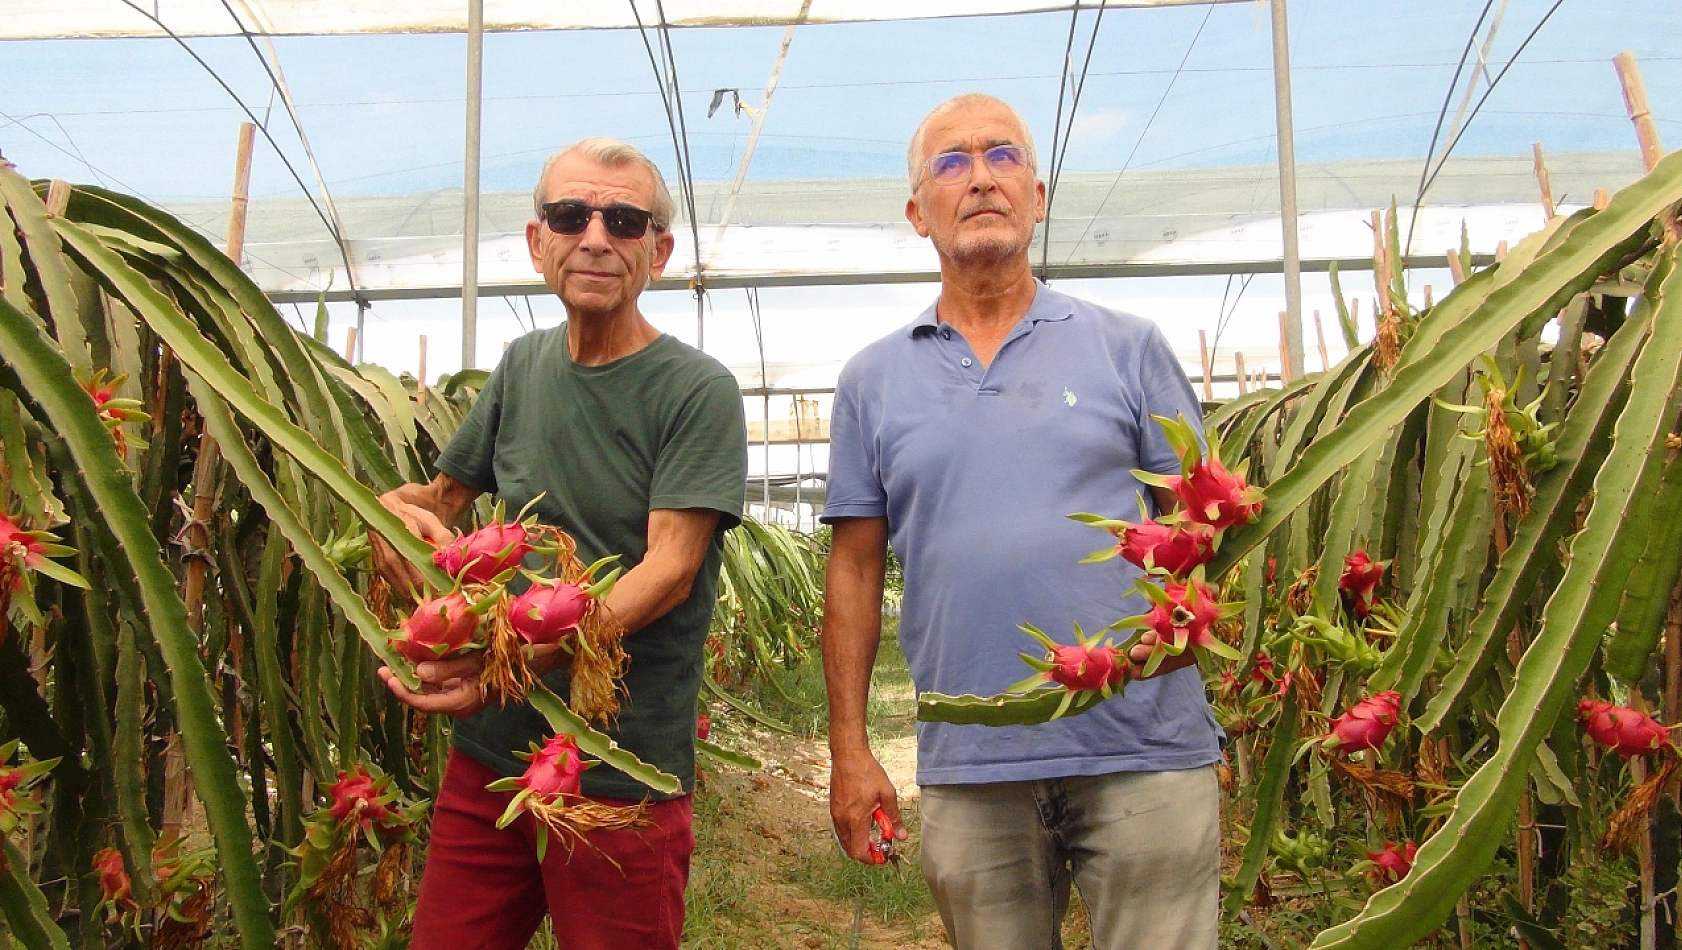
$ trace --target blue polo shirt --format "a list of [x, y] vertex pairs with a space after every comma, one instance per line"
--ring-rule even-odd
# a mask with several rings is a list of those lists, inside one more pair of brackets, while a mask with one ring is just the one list
[[[1159, 330], [1149, 321], [1093, 305], [1039, 284], [1032, 306], [985, 369], [961, 334], [939, 320], [933, 305], [908, 327], [873, 343], [848, 362], [840, 376], [832, 415], [828, 486], [822, 520], [884, 516], [906, 580], [899, 635], [918, 691], [995, 695], [1033, 672], [1017, 655], [1042, 649], [1016, 626], [1029, 622], [1063, 642], [1073, 642], [1073, 621], [1089, 633], [1145, 609], [1143, 598], [1127, 594], [1139, 570], [1120, 559], [1084, 566], [1078, 560], [1114, 539], [1065, 517], [1082, 510], [1135, 520], [1138, 494], [1150, 495], [1130, 471], [1178, 472], [1178, 461], [1151, 414], [1202, 419], [1192, 386]], [[918, 723], [919, 785], [979, 783], [1202, 767], [1218, 760], [1221, 734], [1208, 707], [1198, 670], [1192, 667], [1136, 684], [1085, 714], [1031, 727]]]

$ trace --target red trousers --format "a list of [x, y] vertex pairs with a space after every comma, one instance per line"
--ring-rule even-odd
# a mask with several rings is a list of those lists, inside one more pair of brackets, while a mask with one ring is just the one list
[[[483, 787], [501, 776], [470, 757], [452, 750], [433, 813], [429, 845], [416, 908], [411, 950], [524, 950], [547, 912], [552, 918], [560, 950], [678, 950], [684, 917], [684, 894], [694, 842], [690, 797], [650, 805], [651, 826], [636, 830], [591, 832], [569, 850], [559, 836], [551, 831], [544, 861], [536, 859], [536, 823], [526, 814], [501, 831], [494, 825], [515, 793], [490, 792]], [[596, 799], [610, 805], [631, 804], [617, 799]]]

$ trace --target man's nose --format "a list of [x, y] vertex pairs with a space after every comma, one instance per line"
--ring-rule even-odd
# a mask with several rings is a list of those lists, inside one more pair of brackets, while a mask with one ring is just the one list
[[997, 189], [997, 181], [984, 158], [979, 156], [974, 158], [969, 181], [969, 192], [974, 193], [984, 193], [993, 191]]
[[602, 212], [598, 211], [592, 211], [580, 240], [580, 246], [591, 251], [604, 251], [609, 247], [610, 237], [607, 231]]

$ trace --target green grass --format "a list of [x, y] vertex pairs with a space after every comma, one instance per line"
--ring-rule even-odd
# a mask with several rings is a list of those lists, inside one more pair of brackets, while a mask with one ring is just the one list
[[920, 939], [923, 926], [935, 909], [917, 864], [917, 847], [920, 818], [915, 801], [901, 804], [901, 814], [911, 837], [900, 861], [884, 866], [869, 866], [846, 858], [835, 844], [790, 870], [787, 880], [814, 897], [839, 902], [855, 908], [861, 901], [866, 915], [885, 924], [899, 923], [909, 928], [913, 939]]

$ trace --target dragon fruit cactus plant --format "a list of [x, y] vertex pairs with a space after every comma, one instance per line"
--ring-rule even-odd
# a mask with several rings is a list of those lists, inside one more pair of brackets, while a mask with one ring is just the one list
[[574, 736], [558, 732], [540, 747], [534, 743], [529, 752], [515, 752], [529, 764], [522, 775], [498, 780], [486, 786], [487, 790], [512, 794], [495, 826], [504, 829], [523, 815], [530, 815], [535, 824], [538, 860], [544, 860], [550, 832], [555, 832], [569, 846], [583, 832], [596, 829], [611, 830], [647, 826], [646, 806], [641, 804], [628, 807], [610, 806], [582, 797], [583, 774], [598, 763], [584, 759]]
[[[291, 852], [297, 860], [298, 880], [285, 899], [287, 912], [304, 903], [322, 912], [337, 935], [336, 946], [356, 945], [348, 936], [367, 923], [368, 913], [358, 892], [358, 880], [368, 878], [374, 903], [382, 911], [400, 891], [400, 878], [406, 871], [410, 849], [419, 842], [418, 830], [430, 803], [405, 801], [390, 778], [374, 767], [360, 764], [340, 772], [333, 783], [322, 786], [328, 802], [304, 820], [304, 839]], [[365, 841], [379, 858], [372, 875], [359, 874], [358, 845]]]

